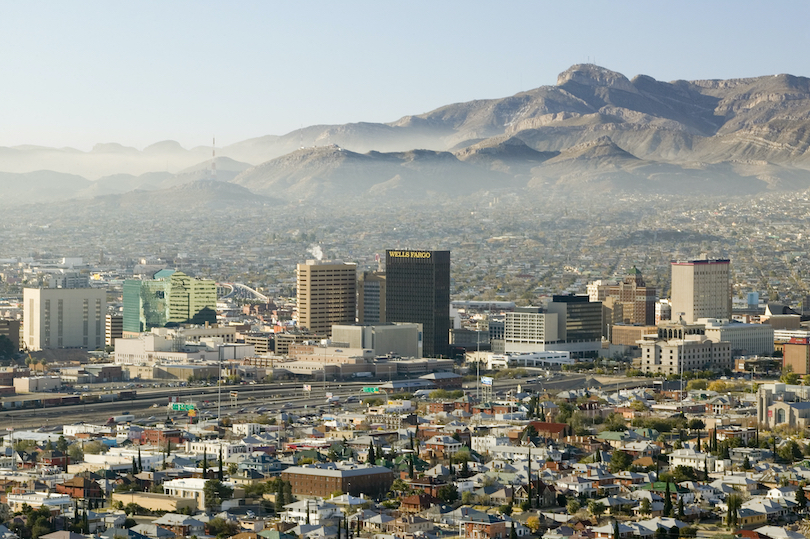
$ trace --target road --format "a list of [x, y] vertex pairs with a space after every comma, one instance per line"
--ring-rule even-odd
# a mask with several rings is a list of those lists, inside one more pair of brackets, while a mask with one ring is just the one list
[[[284, 408], [298, 411], [325, 406], [325, 392], [340, 396], [343, 402], [347, 396], [369, 397], [361, 391], [363, 386], [375, 386], [385, 383], [374, 380], [365, 381], [311, 383], [312, 391], [308, 395], [303, 388], [304, 384], [295, 382], [278, 382], [267, 384], [223, 386], [220, 393], [218, 387], [152, 388], [138, 389], [138, 399], [129, 401], [88, 403], [33, 409], [12, 410], [0, 413], [0, 431], [12, 427], [16, 429], [46, 427], [79, 422], [105, 422], [113, 416], [128, 413], [135, 415], [136, 421], [148, 419], [159, 420], [167, 417], [167, 406], [170, 397], [178, 397], [178, 402], [195, 402], [202, 413], [207, 412], [214, 418], [219, 407], [224, 416], [254, 415], [256, 408], [265, 407], [267, 413], [276, 413]], [[493, 385], [495, 395], [504, 395], [520, 386], [523, 391], [552, 392], [583, 387], [592, 375], [580, 374], [557, 374], [553, 379], [538, 379], [533, 383], [527, 383], [527, 379], [495, 379]], [[649, 384], [649, 379], [605, 378], [599, 377], [603, 382], [607, 381], [611, 384], [605, 388], [610, 389], [615, 380], [622, 387], [636, 387]], [[476, 392], [476, 383], [464, 383], [464, 389], [471, 394]], [[188, 417], [185, 412], [173, 412], [168, 415], [177, 420]], [[235, 406], [231, 405], [230, 392], [238, 392]]]

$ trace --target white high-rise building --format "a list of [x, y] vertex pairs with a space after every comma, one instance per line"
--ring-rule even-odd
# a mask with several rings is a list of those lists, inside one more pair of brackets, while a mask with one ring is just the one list
[[510, 352], [528, 352], [543, 351], [548, 343], [555, 343], [558, 339], [558, 314], [539, 312], [540, 308], [519, 308], [514, 312], [506, 313], [506, 318], [504, 326], [505, 351]]
[[730, 261], [726, 259], [718, 260], [706, 260], [676, 261], [671, 262], [672, 289], [671, 296], [671, 315], [673, 320], [677, 320], [682, 316], [686, 323], [692, 323], [701, 318], [731, 319]]
[[46, 349], [69, 348], [82, 348], [90, 350], [102, 349], [105, 344], [106, 291], [92, 288], [25, 288], [24, 293], [24, 342], [30, 351]]

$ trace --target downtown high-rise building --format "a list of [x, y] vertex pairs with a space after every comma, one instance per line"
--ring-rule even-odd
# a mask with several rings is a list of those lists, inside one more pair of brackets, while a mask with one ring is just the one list
[[179, 271], [165, 269], [158, 271], [150, 280], [126, 280], [123, 285], [123, 311], [122, 332], [124, 336], [131, 336], [148, 331], [155, 327], [176, 326], [182, 324], [202, 325], [216, 323], [216, 282], [206, 279], [197, 279]]
[[386, 313], [385, 309], [386, 293], [386, 278], [385, 273], [378, 271], [372, 272], [364, 272], [358, 276], [357, 291], [357, 321], [361, 324], [378, 324], [386, 322]]
[[338, 261], [308, 260], [305, 264], [297, 264], [297, 289], [298, 325], [318, 335], [331, 335], [333, 325], [355, 324], [356, 313], [357, 264]]
[[653, 325], [655, 321], [655, 304], [657, 300], [656, 289], [646, 285], [640, 270], [634, 266], [619, 284], [608, 286], [606, 296], [614, 299], [621, 304], [621, 321], [626, 324], [647, 325]]
[[726, 259], [700, 259], [685, 261], [671, 261], [671, 316], [673, 320], [678, 320], [681, 316], [685, 322], [692, 323], [702, 318], [729, 319], [731, 315], [731, 288], [730, 261]]
[[23, 338], [28, 350], [35, 351], [47, 349], [80, 348], [91, 350], [103, 349], [105, 342], [106, 291], [102, 289], [86, 288], [25, 288], [23, 293], [24, 311], [24, 331]]
[[385, 309], [387, 322], [407, 322], [421, 324], [423, 329], [423, 356], [428, 357], [449, 356], [450, 306], [450, 251], [387, 250], [386, 255], [386, 286]]

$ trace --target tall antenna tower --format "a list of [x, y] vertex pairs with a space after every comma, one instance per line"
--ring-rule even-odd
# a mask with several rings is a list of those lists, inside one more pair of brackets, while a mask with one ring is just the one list
[[211, 170], [212, 180], [216, 180], [217, 177], [216, 164], [215, 158], [216, 160], [215, 143], [215, 136], [212, 141], [212, 155]]

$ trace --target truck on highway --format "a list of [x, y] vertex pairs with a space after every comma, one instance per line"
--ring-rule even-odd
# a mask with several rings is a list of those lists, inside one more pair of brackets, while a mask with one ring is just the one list
[[357, 372], [352, 374], [353, 378], [370, 378], [374, 375], [373, 374], [372, 372], [365, 371], [363, 372]]
[[114, 416], [109, 419], [107, 423], [110, 424], [126, 423], [134, 421], [135, 417], [133, 414], [122, 414], [124, 415]]
[[339, 403], [340, 397], [336, 396], [331, 396], [326, 398], [326, 403], [332, 405], [336, 405]]

